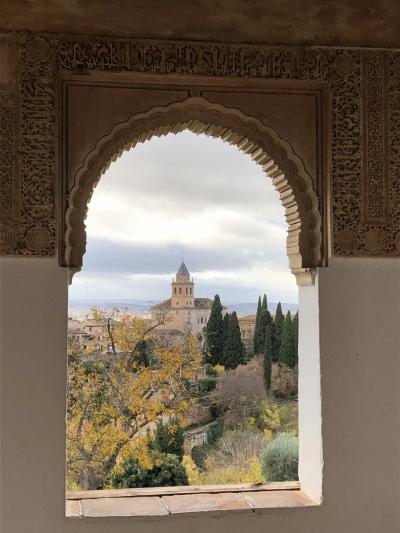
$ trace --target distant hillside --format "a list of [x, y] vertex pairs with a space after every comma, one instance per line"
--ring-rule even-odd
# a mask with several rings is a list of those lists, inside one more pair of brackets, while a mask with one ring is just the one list
[[89, 314], [92, 307], [98, 307], [102, 309], [109, 310], [115, 307], [119, 309], [122, 312], [126, 312], [130, 314], [141, 315], [146, 315], [150, 313], [151, 306], [160, 302], [157, 300], [146, 300], [125, 299], [121, 300], [112, 301], [108, 300], [69, 300], [69, 315], [76, 317], [84, 317]]
[[[237, 315], [240, 316], [256, 314], [257, 308], [257, 302], [252, 303], [235, 303], [227, 305], [228, 309], [231, 311], [236, 311]], [[293, 303], [289, 303], [281, 302], [282, 310], [284, 314], [288, 311], [292, 313], [296, 313], [298, 309], [298, 304]], [[272, 314], [275, 314], [276, 308], [278, 304], [277, 302], [268, 302], [268, 308]]]
[[[114, 301], [106, 300], [69, 300], [69, 315], [82, 318], [89, 314], [90, 310], [93, 306], [99, 307], [106, 310], [111, 310], [114, 306], [122, 311], [130, 314], [141, 315], [145, 315], [150, 314], [151, 306], [161, 302], [158, 300], [119, 299]], [[240, 316], [242, 316], [256, 313], [257, 306], [257, 302], [245, 303], [229, 303], [227, 306], [230, 311], [235, 311]], [[287, 311], [296, 312], [299, 305], [292, 303], [282, 303], [282, 309], [285, 314]], [[271, 301], [268, 305], [270, 311], [274, 315], [277, 303]]]

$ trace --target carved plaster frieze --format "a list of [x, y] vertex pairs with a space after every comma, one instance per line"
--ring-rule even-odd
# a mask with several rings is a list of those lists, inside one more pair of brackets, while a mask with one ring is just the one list
[[15, 175], [14, 163], [15, 165], [15, 145], [14, 141], [15, 121], [14, 100], [11, 94], [4, 91], [0, 91], [0, 254], [6, 254], [13, 253], [15, 246], [17, 229], [13, 215], [13, 178]]
[[[99, 71], [116, 72], [131, 72], [222, 77], [321, 81], [329, 86], [331, 97], [331, 179], [330, 190], [331, 228], [332, 253], [339, 255], [359, 256], [366, 255], [400, 255], [400, 152], [399, 148], [400, 114], [400, 51], [321, 48], [296, 48], [190, 42], [152, 41], [22, 33], [14, 35], [19, 47], [18, 64], [18, 93], [6, 116], [0, 136], [6, 140], [0, 153], [1, 191], [1, 212], [13, 214], [0, 217], [0, 253], [39, 255], [53, 255], [57, 247], [55, 193], [57, 176], [56, 93], [57, 76], [62, 72], [79, 73]], [[6, 125], [12, 123], [13, 162], [9, 161], [9, 131]], [[8, 192], [11, 181], [12, 195]], [[4, 117], [4, 104], [0, 109]], [[14, 118], [7, 118], [10, 111]]]

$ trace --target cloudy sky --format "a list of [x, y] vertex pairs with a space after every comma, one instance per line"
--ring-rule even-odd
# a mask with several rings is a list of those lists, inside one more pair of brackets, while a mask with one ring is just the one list
[[289, 270], [285, 247], [286, 227], [282, 206], [270, 180], [265, 176], [258, 165], [236, 148], [214, 139], [186, 132], [153, 139], [123, 154], [102, 177], [91, 199], [86, 220], [87, 246], [82, 272], [75, 274], [69, 297], [73, 300], [139, 299], [156, 300], [168, 298], [170, 294], [170, 281], [180, 264], [182, 253], [186, 264], [194, 277], [196, 297], [211, 297], [218, 292], [225, 303], [255, 302], [259, 293], [267, 292], [270, 301], [297, 302], [297, 291], [294, 277]]

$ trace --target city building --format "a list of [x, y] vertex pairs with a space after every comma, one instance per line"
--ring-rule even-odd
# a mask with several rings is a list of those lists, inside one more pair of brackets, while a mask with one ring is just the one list
[[[160, 330], [167, 329], [174, 331], [189, 332], [194, 335], [202, 332], [208, 321], [211, 311], [213, 300], [206, 298], [195, 298], [195, 284], [183, 260], [171, 284], [171, 297], [168, 299], [152, 307], [152, 321], [156, 323], [161, 321]], [[223, 306], [223, 313], [227, 311]]]
[[254, 337], [256, 322], [256, 315], [247, 315], [238, 318], [241, 334], [242, 340], [246, 350], [246, 352], [251, 352], [253, 349], [253, 345]]

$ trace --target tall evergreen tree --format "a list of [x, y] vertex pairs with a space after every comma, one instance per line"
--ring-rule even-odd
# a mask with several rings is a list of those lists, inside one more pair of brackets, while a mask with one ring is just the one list
[[254, 354], [260, 353], [259, 352], [259, 348], [258, 344], [259, 338], [260, 320], [261, 316], [261, 298], [259, 295], [258, 301], [256, 317], [255, 332], [254, 330], [253, 348]]
[[296, 362], [295, 357], [295, 351], [294, 332], [293, 323], [290, 311], [286, 314], [283, 330], [282, 339], [279, 356], [279, 362], [284, 364], [292, 368], [294, 367]]
[[230, 315], [231, 314], [227, 312], [224, 316], [223, 319], [223, 350], [225, 346], [225, 345], [227, 341], [229, 328]]
[[244, 364], [245, 360], [245, 349], [242, 340], [238, 318], [235, 311], [230, 315], [226, 342], [224, 348], [223, 359], [223, 363], [226, 369], [234, 369], [240, 364]]
[[265, 293], [263, 296], [262, 305], [262, 309], [266, 311], [267, 309], [268, 311], [268, 308], [267, 297]]
[[282, 307], [280, 302], [279, 302], [276, 309], [274, 324], [275, 324], [275, 332], [274, 341], [272, 349], [272, 357], [273, 361], [279, 361], [279, 353], [282, 339], [283, 329], [285, 318], [282, 311]]
[[263, 353], [264, 351], [267, 327], [269, 327], [271, 331], [271, 336], [272, 334], [273, 322], [272, 315], [266, 307], [262, 306], [261, 316], [260, 321], [260, 326], [258, 336], [258, 353]]
[[206, 328], [206, 337], [208, 354], [208, 362], [212, 364], [212, 365], [221, 364], [223, 356], [223, 326], [222, 307], [218, 293], [214, 298], [209, 319]]
[[265, 386], [268, 395], [269, 391], [270, 393], [271, 387], [272, 360], [271, 350], [272, 346], [271, 339], [271, 329], [268, 325], [267, 327], [265, 338], [264, 358], [263, 361], [263, 374]]
[[264, 294], [260, 308], [258, 323], [257, 322], [257, 316], [256, 319], [256, 325], [254, 337], [254, 350], [255, 354], [262, 354], [264, 351], [265, 340], [266, 330], [267, 326], [271, 326], [272, 322], [273, 322], [272, 317], [268, 309], [267, 299], [266, 294]]
[[295, 365], [299, 364], [298, 363], [298, 346], [299, 326], [299, 318], [298, 311], [297, 311], [293, 319], [293, 330], [294, 338], [295, 358]]

